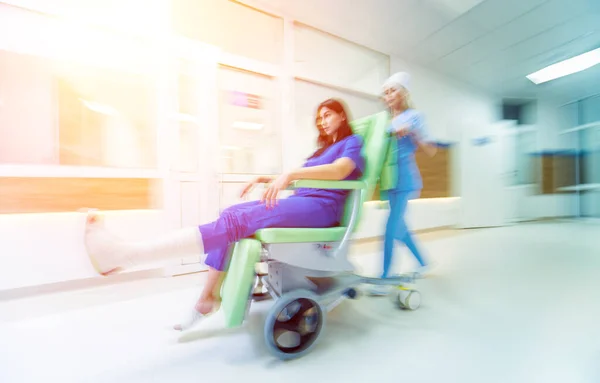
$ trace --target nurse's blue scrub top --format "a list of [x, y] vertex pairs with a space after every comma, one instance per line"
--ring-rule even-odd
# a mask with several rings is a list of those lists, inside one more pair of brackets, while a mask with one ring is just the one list
[[[362, 145], [363, 143], [362, 138], [358, 135], [351, 135], [333, 144], [317, 157], [308, 159], [302, 167], [309, 167], [330, 164], [341, 158], [347, 157], [355, 163], [356, 167], [344, 180], [357, 180], [362, 176], [365, 166], [365, 161], [361, 154]], [[312, 189], [306, 188], [300, 188], [293, 194], [296, 196], [305, 196], [316, 197], [332, 201], [337, 212], [342, 212], [349, 190]]]
[[[423, 186], [422, 178], [415, 159], [415, 153], [418, 147], [413, 138], [406, 136], [399, 139], [393, 136], [396, 142], [397, 172], [398, 170], [397, 184], [394, 190], [400, 192], [408, 192], [421, 190]], [[409, 130], [416, 133], [419, 140], [426, 142], [431, 142], [424, 122], [422, 114], [413, 109], [408, 109], [393, 119], [387, 130], [389, 134], [408, 126]]]

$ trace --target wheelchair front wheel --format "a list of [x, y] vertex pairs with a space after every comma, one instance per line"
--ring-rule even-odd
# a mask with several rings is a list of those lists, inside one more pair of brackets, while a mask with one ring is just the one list
[[308, 353], [316, 346], [319, 336], [325, 325], [325, 311], [318, 301], [317, 296], [310, 291], [300, 290], [285, 294], [278, 299], [268, 312], [264, 328], [264, 338], [270, 353], [282, 360], [288, 360], [298, 358]]
[[420, 307], [421, 303], [421, 295], [419, 291], [412, 289], [398, 288], [396, 294], [396, 301], [399, 308], [406, 310], [416, 310]]

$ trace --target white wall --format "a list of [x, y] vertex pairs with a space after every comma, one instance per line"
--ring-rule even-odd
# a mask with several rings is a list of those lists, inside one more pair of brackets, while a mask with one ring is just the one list
[[404, 71], [408, 72], [412, 75], [411, 95], [414, 106], [424, 113], [427, 125], [431, 135], [438, 141], [452, 144], [452, 156], [451, 189], [454, 196], [461, 196], [460, 184], [461, 172], [460, 173], [461, 154], [459, 142], [462, 133], [467, 127], [481, 129], [482, 133], [494, 122], [498, 120], [500, 100], [494, 95], [486, 93], [467, 84], [411, 63], [397, 57], [392, 57], [391, 64], [391, 72]]
[[[0, 214], [0, 242], [2, 246], [0, 253], [0, 290], [47, 284], [82, 279], [98, 277], [87, 258], [83, 242], [85, 215], [81, 213], [58, 213], [56, 214]], [[129, 240], [148, 238], [166, 231], [166, 221], [160, 211], [129, 211], [127, 212], [106, 212], [106, 227], [120, 237]], [[135, 270], [150, 269], [156, 265], [149, 265]]]
[[[406, 219], [408, 226], [413, 230], [417, 231], [451, 227], [455, 226], [458, 221], [460, 202], [460, 198], [456, 197], [450, 198], [420, 199], [409, 201]], [[381, 237], [383, 235], [389, 212], [386, 202], [378, 202], [372, 201], [365, 204], [363, 213], [363, 217], [354, 238], [361, 239]]]
[[[414, 215], [410, 220], [419, 228], [435, 227], [442, 223], [435, 220], [439, 219], [445, 222], [444, 226], [453, 226], [459, 224], [460, 204], [470, 202], [479, 205], [478, 201], [465, 201], [464, 197], [461, 164], [465, 162], [462, 157], [461, 142], [462, 135], [477, 135], [487, 133], [491, 126], [498, 121], [500, 101], [495, 95], [484, 92], [468, 84], [461, 82], [393, 56], [391, 63], [391, 72], [405, 71], [411, 74], [412, 78], [410, 91], [414, 107], [423, 112], [431, 136], [437, 141], [451, 144], [451, 187], [452, 195], [462, 197], [455, 199], [447, 199], [445, 204], [440, 201], [426, 199], [417, 201], [412, 209]], [[468, 198], [482, 199], [486, 197], [475, 193]]]
[[494, 95], [479, 90], [465, 83], [460, 82], [444, 75], [410, 63], [396, 57], [392, 57], [391, 64], [391, 72], [406, 71], [412, 75], [411, 95], [416, 108], [424, 113], [430, 130], [434, 137], [441, 141], [458, 142], [461, 130], [466, 125], [475, 125], [485, 129], [487, 125], [498, 120], [499, 114], [500, 99]]

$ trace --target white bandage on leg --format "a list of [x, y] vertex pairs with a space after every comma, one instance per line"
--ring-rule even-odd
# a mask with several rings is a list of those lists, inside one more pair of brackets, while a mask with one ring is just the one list
[[183, 229], [177, 230], [155, 239], [135, 243], [132, 245], [133, 253], [131, 256], [131, 260], [134, 264], [147, 263], [176, 258], [200, 255], [204, 253], [202, 237], [198, 227], [189, 227]]
[[120, 269], [142, 264], [157, 262], [173, 258], [178, 258], [189, 256], [200, 255], [204, 253], [202, 237], [197, 227], [192, 227], [179, 230], [158, 238], [139, 242], [127, 242], [113, 235], [106, 230], [100, 216], [93, 213], [87, 216], [84, 241], [86, 249], [96, 270], [102, 274], [109, 274]]

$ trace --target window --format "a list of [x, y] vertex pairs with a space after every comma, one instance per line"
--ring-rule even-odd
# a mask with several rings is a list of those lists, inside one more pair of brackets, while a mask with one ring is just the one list
[[309, 27], [297, 24], [295, 28], [294, 76], [373, 94], [379, 94], [381, 85], [389, 75], [389, 56], [341, 39]]
[[0, 111], [0, 164], [28, 164], [94, 166], [132, 168], [156, 168], [155, 108], [152, 78], [146, 75], [120, 72], [116, 70], [98, 68], [4, 51], [0, 51], [0, 97], [2, 104]]
[[194, 63], [186, 60], [179, 60], [179, 71], [177, 74], [177, 112], [173, 119], [174, 119], [178, 128], [178, 155], [178, 162], [175, 169], [184, 172], [197, 172], [200, 159], [199, 150], [201, 150], [200, 145], [200, 123], [198, 120], [199, 104], [200, 100], [199, 96], [199, 92], [201, 85], [198, 78], [195, 73]]
[[272, 78], [248, 72], [222, 67], [219, 73], [219, 121], [221, 174], [279, 174], [282, 170], [281, 137], [278, 120], [280, 104], [276, 85]]
[[560, 125], [559, 130], [566, 130], [574, 128], [579, 125], [579, 120], [578, 103], [570, 103], [559, 108], [558, 116], [558, 120]]
[[600, 123], [600, 96], [595, 96], [580, 101], [578, 104], [581, 111], [581, 119], [580, 124], [587, 124], [596, 122]]
[[77, 66], [69, 66], [57, 69], [56, 76], [58, 91], [60, 159], [61, 164], [72, 165], [105, 166], [127, 168], [156, 168], [156, 144], [155, 105], [152, 79], [145, 76], [105, 69]]
[[57, 138], [55, 92], [56, 86], [52, 72], [45, 60], [32, 56], [22, 55], [4, 51], [0, 51], [0, 164], [59, 164], [59, 146]]
[[275, 64], [281, 63], [283, 48], [283, 23], [282, 19], [268, 15], [232, 1], [224, 0], [174, 0], [172, 3], [173, 29], [177, 34], [222, 48], [226, 52], [252, 59]]
[[581, 199], [580, 207], [582, 216], [599, 218], [600, 216], [600, 180], [600, 126], [596, 126], [591, 128], [586, 129], [579, 132], [580, 143], [582, 147], [580, 159], [581, 175], [580, 184], [589, 188], [581, 191], [580, 195]]

